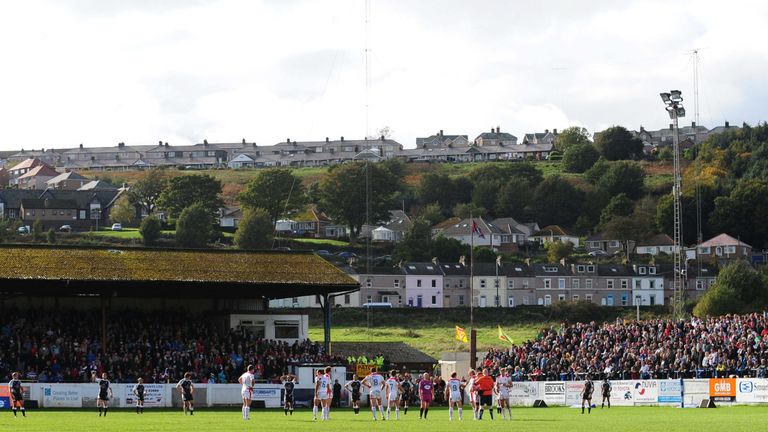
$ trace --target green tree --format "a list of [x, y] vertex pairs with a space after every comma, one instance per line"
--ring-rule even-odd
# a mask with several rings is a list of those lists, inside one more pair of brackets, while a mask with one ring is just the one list
[[57, 236], [56, 232], [54, 228], [49, 228], [46, 238], [48, 243], [51, 244], [56, 244], [57, 242]]
[[710, 221], [720, 232], [727, 232], [756, 247], [761, 248], [768, 246], [768, 204], [768, 182], [764, 179], [747, 179], [738, 182], [736, 186], [728, 196], [723, 196], [715, 198], [715, 207]]
[[[394, 175], [384, 167], [369, 162], [341, 164], [330, 171], [322, 181], [320, 186], [322, 207], [329, 216], [340, 222], [346, 223], [350, 231], [352, 241], [356, 241], [368, 215], [370, 222], [387, 218], [389, 210], [394, 207], [394, 195], [403, 189], [402, 178]], [[367, 210], [366, 202], [370, 203]]]
[[595, 163], [599, 160], [600, 154], [591, 142], [586, 144], [579, 144], [568, 147], [563, 156], [563, 164], [566, 171], [576, 173], [582, 173], [593, 167]]
[[598, 134], [595, 139], [595, 146], [606, 159], [610, 161], [639, 158], [642, 154], [643, 146], [642, 142], [639, 138], [635, 137], [625, 128], [621, 126], [613, 126]]
[[603, 176], [597, 181], [597, 187], [604, 191], [610, 196], [614, 196], [623, 193], [628, 197], [633, 200], [639, 199], [644, 193], [644, 182], [645, 174], [642, 168], [636, 162], [626, 161], [620, 161], [610, 165], [610, 166]]
[[128, 195], [132, 203], [140, 208], [147, 215], [152, 214], [155, 210], [159, 198], [163, 191], [166, 187], [168, 182], [168, 178], [165, 170], [155, 168], [146, 171], [141, 178], [132, 185], [129, 190]]
[[8, 239], [9, 235], [9, 231], [11, 228], [9, 223], [6, 219], [2, 218], [0, 218], [0, 243], [5, 243]]
[[393, 252], [393, 261], [428, 261], [433, 257], [432, 252], [432, 240], [431, 225], [424, 219], [417, 218], [413, 220], [412, 225], [401, 242], [397, 243]]
[[506, 163], [484, 164], [473, 169], [470, 173], [470, 179], [476, 184], [483, 182], [492, 182], [505, 183], [511, 179], [516, 178], [525, 180], [534, 186], [538, 185], [543, 179], [543, 174], [532, 162], [507, 162]]
[[535, 217], [540, 226], [555, 224], [571, 227], [578, 217], [584, 198], [584, 193], [575, 187], [562, 177], [558, 175], [553, 175], [546, 179], [536, 188], [532, 205]]
[[289, 169], [268, 169], [260, 172], [258, 176], [247, 184], [246, 188], [239, 196], [240, 204], [247, 209], [261, 208], [266, 211], [273, 225], [281, 217], [288, 216], [283, 214], [286, 209], [291, 212], [305, 204], [305, 197], [304, 188], [300, 179]]
[[121, 195], [110, 210], [110, 218], [112, 222], [119, 223], [125, 226], [131, 226], [134, 222], [136, 218], [136, 209], [127, 195]]
[[470, 202], [474, 185], [468, 178], [462, 177], [454, 179], [444, 173], [438, 172], [428, 172], [422, 176], [422, 179], [417, 188], [417, 195], [421, 203], [438, 203], [444, 213], [448, 213], [456, 204]]
[[463, 204], [465, 203], [460, 203], [455, 206], [452, 210], [452, 215], [463, 219], [468, 218], [471, 216], [476, 217], [485, 217], [487, 214], [486, 208], [474, 206], [472, 203]]
[[768, 277], [756, 271], [745, 262], [737, 261], [721, 270], [714, 284], [702, 297], [694, 309], [694, 315], [698, 316], [717, 315], [732, 313], [743, 313], [763, 311], [768, 304]]
[[423, 207], [418, 215], [418, 216], [426, 221], [431, 225], [435, 225], [444, 219], [444, 216], [439, 205], [436, 203], [432, 203]]
[[32, 226], [32, 236], [34, 241], [42, 241], [44, 238], [42, 223], [40, 219], [35, 219]]
[[650, 237], [653, 233], [652, 221], [647, 217], [639, 213], [633, 213], [632, 215], [626, 216], [615, 216], [603, 225], [605, 232], [612, 238], [619, 239], [622, 243], [623, 247], [623, 251], [627, 251], [628, 247], [630, 241], [638, 241]]
[[603, 225], [610, 221], [614, 216], [628, 216], [632, 214], [634, 209], [634, 202], [630, 199], [624, 193], [620, 193], [612, 198], [605, 207], [602, 212], [600, 218], [600, 224]]
[[547, 243], [547, 257], [549, 263], [557, 263], [564, 258], [568, 257], [572, 254], [574, 249], [574, 245], [569, 241], [562, 242], [558, 241]]
[[191, 248], [200, 248], [205, 247], [212, 238], [214, 233], [213, 228], [215, 219], [209, 208], [201, 202], [195, 202], [188, 207], [182, 210], [176, 224], [176, 241], [179, 246]]
[[160, 219], [153, 215], [149, 215], [143, 219], [141, 223], [139, 228], [139, 232], [145, 245], [149, 245], [153, 244], [160, 238], [161, 232], [161, 223]]
[[458, 262], [461, 256], [465, 256], [466, 257], [470, 255], [470, 246], [462, 244], [459, 240], [442, 236], [438, 236], [432, 240], [432, 251], [430, 255], [433, 257], [437, 257], [441, 262], [452, 263]]
[[495, 214], [500, 217], [512, 217], [516, 219], [527, 219], [530, 212], [530, 208], [533, 199], [534, 189], [527, 181], [519, 179], [511, 179], [501, 187], [497, 194], [495, 205]]
[[224, 204], [220, 196], [222, 187], [220, 181], [209, 175], [182, 175], [184, 176], [175, 177], [170, 180], [167, 187], [161, 194], [158, 200], [158, 205], [168, 212], [170, 217], [176, 217], [180, 215], [181, 211], [195, 204], [200, 204], [203, 209], [209, 213], [212, 218]]
[[244, 212], [243, 217], [239, 223], [235, 235], [235, 243], [238, 248], [243, 249], [263, 249], [271, 247], [272, 241], [272, 234], [274, 230], [274, 225], [268, 212], [264, 209], [256, 208], [254, 209], [249, 209]]
[[556, 149], [561, 152], [565, 152], [570, 148], [576, 146], [581, 146], [587, 144], [591, 144], [590, 135], [587, 129], [579, 126], [573, 126], [565, 129], [560, 132], [557, 137], [554, 144]]
[[496, 180], [484, 180], [476, 183], [472, 195], [472, 204], [476, 207], [481, 208], [485, 208], [488, 212], [490, 216], [496, 216], [495, 211], [496, 205], [501, 187], [501, 182]]
[[592, 167], [585, 171], [584, 175], [588, 182], [594, 185], [597, 184], [601, 177], [606, 173], [610, 166], [610, 164], [601, 156], [592, 166]]

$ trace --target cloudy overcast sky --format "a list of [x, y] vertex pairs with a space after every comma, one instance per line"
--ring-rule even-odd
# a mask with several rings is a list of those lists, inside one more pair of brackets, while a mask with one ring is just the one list
[[[25, 0], [0, 4], [0, 35], [3, 65], [0, 69], [0, 150], [127, 144], [151, 144], [161, 140], [174, 144], [246, 140], [266, 145], [286, 140], [316, 140], [331, 137], [361, 138], [366, 135], [365, 0], [312, 1], [118, 0]], [[690, 50], [700, 48], [700, 123], [706, 125], [765, 122], [768, 91], [768, 1], [665, 1], [370, 0], [370, 72], [368, 133], [387, 125], [405, 147], [414, 147], [415, 138], [438, 132], [475, 136], [497, 125], [519, 137], [524, 133], [580, 125], [593, 132], [618, 123], [632, 129], [665, 127], [669, 122], [657, 93], [677, 87], [683, 91], [689, 114], [686, 122], [693, 120], [693, 64]]]

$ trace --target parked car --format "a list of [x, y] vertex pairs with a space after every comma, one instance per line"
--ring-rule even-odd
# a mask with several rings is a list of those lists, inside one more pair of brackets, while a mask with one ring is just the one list
[[588, 253], [589, 256], [596, 257], [606, 257], [610, 255], [606, 252], [607, 251], [602, 250], [593, 250]]
[[27, 234], [31, 233], [31, 228], [29, 225], [25, 225], [18, 228], [17, 232], [20, 234]]
[[291, 248], [289, 247], [275, 247], [274, 250], [277, 251], [291, 251]]
[[348, 251], [343, 251], [338, 253], [337, 254], [337, 255], [345, 259], [347, 259], [356, 258], [357, 256], [354, 252]]
[[114, 223], [111, 228], [112, 231], [122, 231], [122, 225], [119, 223]]
[[327, 250], [315, 250], [314, 253], [321, 256], [328, 256], [332, 254]]
[[72, 229], [70, 225], [62, 225], [59, 229], [59, 231], [64, 232], [71, 232]]

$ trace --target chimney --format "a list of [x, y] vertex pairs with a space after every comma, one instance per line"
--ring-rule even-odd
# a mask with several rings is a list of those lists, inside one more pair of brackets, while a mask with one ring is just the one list
[[640, 126], [640, 132], [644, 132], [645, 131], [643, 126], [641, 124]]
[[459, 264], [463, 266], [466, 266], [466, 257], [463, 255], [462, 254], [459, 258]]
[[673, 124], [669, 124], [669, 130], [673, 130]]
[[292, 142], [291, 141], [290, 138], [287, 138], [286, 141], [288, 143]]
[[695, 129], [696, 128], [696, 124], [695, 121], [692, 121], [691, 123], [691, 127]]
[[491, 129], [491, 133], [495, 133], [495, 129], [493, 126]]
[[342, 135], [340, 138], [341, 143], [342, 142], [344, 142], [344, 138]]
[[206, 140], [205, 138], [203, 142], [204, 146], [207, 146], [208, 144], [207, 138]]
[[545, 134], [549, 133], [549, 129], [545, 129]]
[[556, 135], [558, 134], [556, 133], [558, 133], [556, 128], [554, 129], [553, 130], [553, 134]]
[[242, 144], [246, 144], [246, 140], [244, 137], [242, 140]]
[[83, 149], [83, 145], [82, 142], [79, 146], [80, 149]]
[[442, 128], [439, 132], [439, 136], [442, 137], [443, 137], [444, 134]]
[[163, 145], [163, 141], [161, 140], [159, 140], [158, 145], [161, 146]]
[[433, 257], [431, 261], [432, 261], [433, 265], [438, 266], [439, 264], [438, 259], [437, 257]]
[[729, 128], [730, 126], [729, 127], [729, 122], [727, 121], [725, 121], [725, 128]]
[[168, 142], [165, 142], [164, 145], [166, 147], [170, 146], [169, 145]]
[[325, 139], [326, 144], [327, 143], [329, 143], [329, 139], [327, 136]]
[[500, 133], [500, 126], [497, 126], [496, 131], [497, 134]]
[[385, 136], [384, 135], [380, 135], [382, 136], [380, 137], [382, 142], [386, 141], [385, 140]]

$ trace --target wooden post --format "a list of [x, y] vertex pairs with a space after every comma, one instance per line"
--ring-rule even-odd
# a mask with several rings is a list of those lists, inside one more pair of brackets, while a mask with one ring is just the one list
[[476, 330], [473, 328], [470, 333], [470, 365], [471, 369], [475, 369], [476, 367], [477, 350], [476, 341]]

